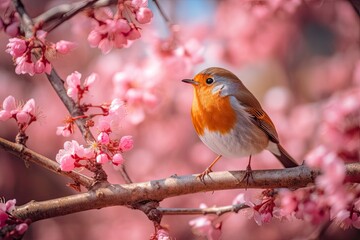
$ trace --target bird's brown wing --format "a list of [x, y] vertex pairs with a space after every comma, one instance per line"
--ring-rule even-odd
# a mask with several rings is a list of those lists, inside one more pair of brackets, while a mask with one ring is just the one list
[[264, 110], [261, 109], [249, 108], [244, 109], [251, 115], [253, 123], [261, 129], [268, 135], [270, 140], [273, 142], [278, 144], [279, 143], [279, 139], [274, 125], [270, 118], [266, 113]]
[[260, 103], [258, 101], [253, 95], [251, 92], [246, 89], [246, 91], [238, 92], [236, 93], [235, 97], [244, 108], [245, 111], [250, 114], [252, 122], [266, 133], [271, 141], [278, 144], [279, 142], [278, 133], [277, 135], [276, 129], [273, 123], [270, 118], [266, 113], [261, 107]]

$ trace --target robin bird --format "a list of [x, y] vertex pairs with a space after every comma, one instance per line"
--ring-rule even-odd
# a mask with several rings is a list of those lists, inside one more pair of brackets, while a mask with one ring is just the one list
[[199, 73], [192, 79], [183, 79], [182, 81], [193, 85], [194, 89], [194, 96], [191, 111], [192, 122], [198, 135], [204, 144], [219, 156], [209, 165], [204, 172], [197, 176], [203, 181], [205, 176], [212, 172], [212, 168], [219, 159], [223, 156], [231, 158], [249, 156], [249, 162], [247, 168], [247, 173], [244, 178], [251, 174], [251, 156], [265, 149], [269, 150], [282, 164], [286, 168], [290, 168], [298, 166], [296, 162], [285, 150], [280, 144], [277, 132], [273, 123], [268, 115], [262, 108], [259, 102], [251, 92], [247, 89], [239, 78], [231, 72], [225, 69], [217, 67], [212, 67], [204, 70]]

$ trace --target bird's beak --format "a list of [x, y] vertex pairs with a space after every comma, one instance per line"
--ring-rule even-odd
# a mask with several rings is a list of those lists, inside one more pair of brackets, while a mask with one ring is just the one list
[[193, 85], [197, 85], [200, 83], [196, 81], [195, 81], [192, 79], [183, 79], [182, 82], [188, 83]]

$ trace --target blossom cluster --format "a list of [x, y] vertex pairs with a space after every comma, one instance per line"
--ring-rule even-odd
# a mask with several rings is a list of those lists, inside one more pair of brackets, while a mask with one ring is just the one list
[[126, 104], [127, 108], [129, 112], [129, 118], [130, 122], [134, 124], [138, 124], [145, 119], [145, 114], [146, 110], [153, 109], [159, 104], [159, 100], [155, 90], [157, 85], [157, 80], [153, 81], [147, 81], [148, 77], [149, 77], [147, 73], [140, 68], [136, 66], [129, 66], [122, 71], [116, 72], [113, 77], [114, 90], [114, 94], [123, 100]]
[[15, 209], [16, 200], [12, 199], [5, 202], [1, 201], [0, 202], [0, 229], [7, 227], [8, 231], [4, 232], [5, 236], [4, 237], [1, 233], [0, 236], [3, 239], [17, 239], [19, 238], [27, 231], [28, 227], [28, 223], [19, 219], [15, 218], [11, 215], [11, 211]]
[[123, 0], [118, 3], [116, 14], [114, 14], [110, 8], [101, 8], [95, 10], [88, 16], [94, 20], [95, 26], [88, 36], [88, 41], [91, 47], [98, 47], [105, 54], [109, 53], [112, 48], [119, 48], [128, 47], [131, 43], [133, 41], [141, 37], [139, 29], [133, 21], [134, 18], [139, 24], [145, 24], [150, 22], [153, 16], [152, 12], [148, 7], [148, 0]]
[[[85, 113], [91, 108], [96, 108], [101, 110], [100, 113], [84, 115], [79, 117], [91, 119], [98, 116], [97, 123], [93, 122], [89, 127], [96, 127], [98, 133], [96, 137], [96, 141], [91, 144], [87, 147], [85, 147], [74, 140], [65, 142], [63, 150], [61, 148], [56, 156], [56, 160], [63, 171], [70, 171], [78, 167], [85, 167], [91, 170], [94, 164], [104, 164], [110, 162], [114, 165], [117, 166], [123, 163], [124, 161], [122, 154], [123, 153], [132, 149], [133, 147], [133, 141], [132, 136], [124, 136], [120, 138], [113, 138], [113, 132], [119, 130], [120, 122], [125, 115], [125, 109], [124, 102], [119, 99], [115, 98], [110, 104], [104, 103], [98, 106], [91, 104], [81, 103], [81, 101], [90, 88], [97, 79], [97, 75], [94, 73], [91, 74], [85, 79], [84, 84], [81, 84], [81, 73], [75, 71], [66, 78], [68, 96], [72, 98]], [[70, 117], [66, 122], [65, 126], [61, 126], [57, 128], [57, 135], [70, 136], [73, 132], [75, 118]]]
[[121, 164], [125, 161], [121, 153], [131, 150], [133, 146], [133, 140], [131, 136], [124, 136], [119, 140], [111, 140], [109, 136], [109, 128], [107, 132], [100, 132], [95, 143], [89, 147], [85, 147], [74, 140], [70, 141], [66, 141], [64, 144], [64, 149], [60, 149], [58, 154], [56, 156], [56, 160], [60, 165], [61, 171], [71, 171], [75, 168], [84, 167], [90, 169], [96, 163], [100, 164], [104, 164], [110, 162], [116, 166]]
[[2, 110], [0, 110], [0, 120], [2, 121], [6, 121], [12, 118], [16, 121], [20, 131], [25, 131], [26, 129], [29, 125], [37, 120], [36, 114], [35, 103], [34, 99], [31, 99], [27, 101], [24, 105], [17, 104], [15, 98], [12, 96], [8, 96], [8, 97], [4, 99], [2, 106]]
[[[46, 40], [47, 32], [42, 30], [38, 30], [33, 37], [27, 38], [18, 37], [10, 38], [7, 47], [6, 52], [10, 54], [13, 58], [16, 66], [15, 71], [18, 74], [29, 74], [31, 77], [35, 74], [45, 73], [50, 74], [51, 70], [51, 65], [48, 59], [48, 57], [58, 53], [62, 54], [66, 54], [75, 48], [75, 44], [67, 41], [62, 40], [55, 43], [51, 43]], [[38, 60], [34, 59], [33, 54], [37, 55], [39, 56]]]

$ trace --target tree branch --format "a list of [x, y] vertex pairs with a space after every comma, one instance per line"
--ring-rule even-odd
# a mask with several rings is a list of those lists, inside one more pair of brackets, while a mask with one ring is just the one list
[[[144, 204], [148, 202], [158, 202], [164, 199], [181, 195], [191, 194], [201, 192], [245, 188], [290, 188], [294, 189], [307, 186], [308, 184], [313, 183], [315, 178], [320, 174], [319, 171], [310, 170], [307, 166], [303, 165], [295, 168], [272, 170], [262, 170], [252, 171], [253, 179], [251, 178], [248, 184], [241, 182], [247, 171], [212, 172], [206, 179], [204, 185], [195, 175], [181, 176], [173, 176], [168, 178], [146, 182], [120, 185], [112, 185], [94, 190], [88, 192], [46, 201], [38, 202], [33, 201], [18, 207], [11, 214], [22, 219], [29, 219], [33, 221], [37, 221], [42, 219], [65, 215], [82, 211], [118, 205], [132, 206], [134, 209], [136, 204]], [[347, 181], [356, 182], [360, 182], [360, 163], [351, 163], [346, 165]]]
[[232, 205], [219, 207], [197, 208], [160, 208], [159, 206], [158, 210], [164, 215], [203, 215], [216, 214], [214, 215], [220, 216], [226, 213], [231, 212], [237, 213], [238, 212], [243, 209], [248, 208], [249, 208], [249, 206], [245, 204], [236, 204]]
[[50, 31], [62, 23], [68, 20], [74, 16], [79, 12], [85, 9], [93, 7], [93, 8], [97, 8], [112, 5], [117, 3], [117, 0], [92, 0], [90, 1], [83, 1], [72, 3], [66, 4], [62, 4], [53, 8], [52, 8], [33, 19], [35, 24], [41, 24], [50, 25], [50, 23], [55, 22], [55, 24], [48, 28], [45, 28]]
[[50, 32], [64, 22], [68, 20], [86, 8], [95, 4], [98, 0], [88, 0], [90, 1], [86, 1], [78, 3], [78, 6], [74, 8], [72, 8], [68, 11], [61, 15], [61, 17], [53, 20], [55, 20], [53, 24], [47, 28], [46, 29], [47, 32]]
[[14, 0], [12, 1], [16, 10], [19, 14], [21, 19], [22, 24], [21, 25], [26, 37], [30, 37], [32, 34], [32, 29], [34, 25], [33, 24], [32, 20], [27, 13], [23, 4], [21, 0]]
[[6, 140], [0, 137], [0, 147], [6, 151], [22, 159], [25, 161], [32, 162], [49, 170], [59, 175], [65, 176], [70, 178], [74, 180], [75, 184], [79, 184], [83, 186], [88, 189], [89, 189], [94, 185], [95, 181], [91, 178], [74, 171], [68, 172], [61, 171], [58, 163], [46, 157], [27, 148], [20, 144], [14, 143]]

